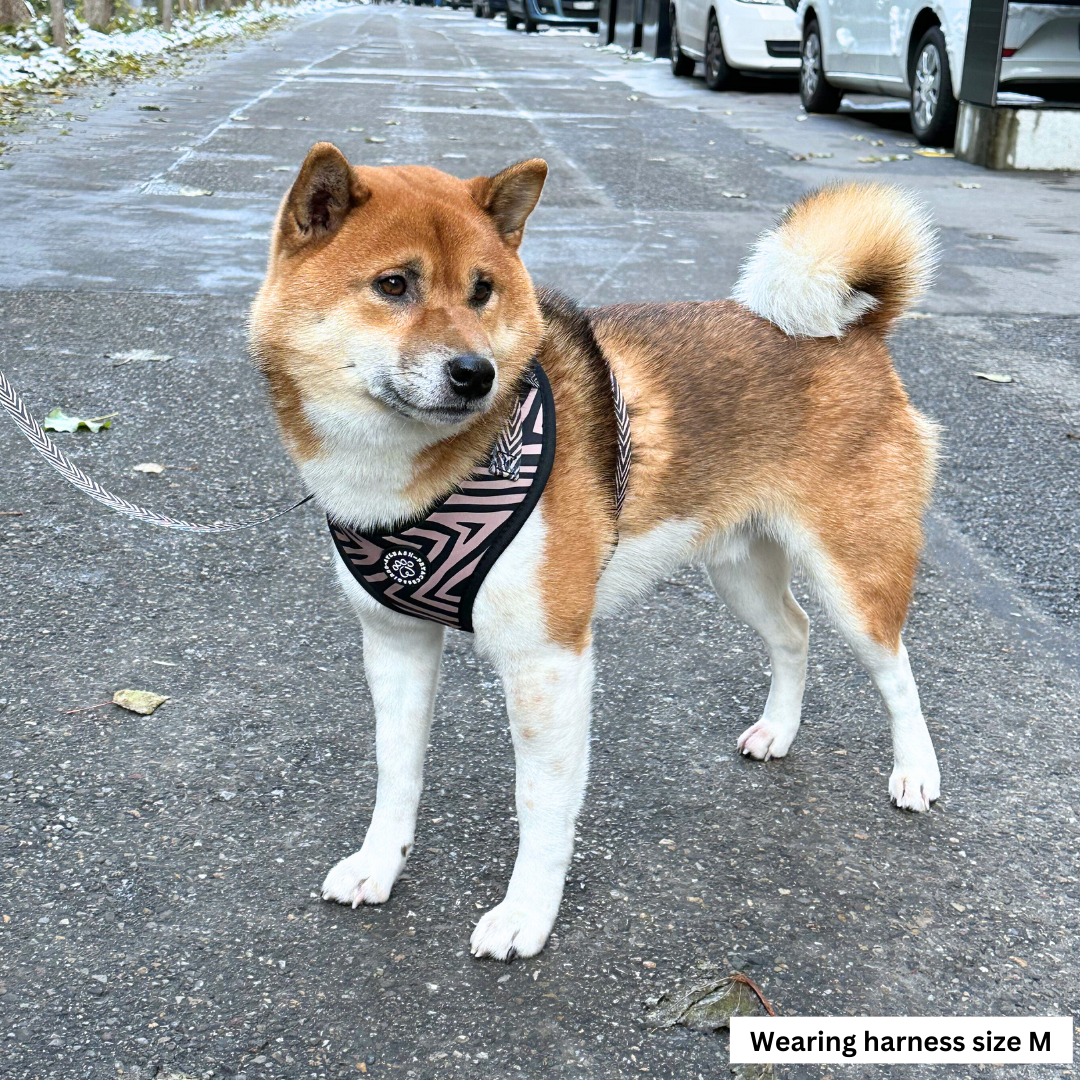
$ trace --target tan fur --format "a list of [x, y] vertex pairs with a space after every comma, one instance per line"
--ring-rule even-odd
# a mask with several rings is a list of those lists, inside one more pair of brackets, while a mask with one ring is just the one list
[[884, 332], [926, 289], [934, 272], [937, 250], [928, 216], [908, 192], [888, 185], [848, 183], [827, 186], [806, 196], [787, 211], [778, 227], [761, 237], [745, 266], [733, 294], [735, 298], [788, 333], [799, 336], [836, 336], [859, 324]]
[[843, 577], [848, 595], [856, 600], [864, 626], [880, 642], [895, 648], [906, 613], [921, 540], [921, 520], [933, 477], [933, 445], [926, 420], [910, 406], [880, 335], [868, 328], [836, 340], [794, 340], [731, 301], [630, 306], [601, 309], [592, 315], [593, 326], [631, 405], [634, 448], [630, 498], [620, 523], [620, 535], [642, 534], [672, 518], [696, 519], [709, 534], [752, 521], [767, 529], [784, 519], [794, 519], [817, 537]]
[[[344, 336], [393, 342], [404, 363], [436, 342], [451, 349], [491, 351], [498, 367], [500, 395], [483, 417], [421, 451], [413, 462], [409, 500], [418, 512], [451, 488], [485, 455], [507, 414], [515, 381], [537, 349], [555, 394], [558, 437], [555, 462], [542, 503], [547, 534], [541, 596], [551, 640], [579, 651], [589, 642], [596, 584], [617, 537], [635, 537], [674, 519], [700, 522], [703, 536], [750, 523], [767, 532], [796, 524], [804, 530], [839, 577], [857, 620], [876, 641], [895, 650], [907, 611], [933, 472], [933, 430], [908, 402], [881, 335], [923, 284], [927, 268], [927, 240], [912, 227], [911, 206], [893, 189], [852, 185], [824, 190], [793, 208], [778, 231], [781, 245], [793, 246], [874, 299], [874, 308], [844, 337], [794, 338], [734, 301], [612, 307], [581, 315], [558, 298], [545, 298], [543, 311], [516, 253], [526, 216], [538, 198], [542, 163], [522, 163], [495, 177], [463, 182], [428, 168], [353, 168], [343, 180], [338, 159], [317, 147], [281, 208], [267, 278], [252, 312], [252, 339], [290, 451], [301, 463], [323, 452], [304, 410], [311, 400], [351, 403], [335, 368]], [[630, 490], [623, 516], [615, 521], [612, 484], [615, 432], [604, 358], [615, 370], [630, 407], [634, 446]], [[369, 288], [378, 273], [416, 265], [426, 283], [424, 300], [406, 311], [381, 303]], [[481, 312], [467, 306], [464, 290], [479, 266], [496, 281], [497, 301]], [[327, 229], [303, 226], [304, 215], [325, 206]]]

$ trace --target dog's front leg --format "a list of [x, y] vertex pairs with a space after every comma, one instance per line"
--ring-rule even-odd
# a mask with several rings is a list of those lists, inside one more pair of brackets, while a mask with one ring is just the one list
[[520, 832], [519, 851], [504, 901], [482, 916], [471, 938], [472, 954], [506, 960], [519, 956], [533, 956], [544, 947], [557, 915], [573, 847], [575, 821], [582, 802], [587, 776], [590, 706], [593, 672], [591, 645], [580, 652], [549, 645], [524, 655], [495, 657], [502, 673], [516, 761], [516, 806]]
[[385, 903], [413, 845], [417, 811], [423, 783], [423, 762], [429, 735], [442, 654], [443, 627], [382, 610], [352, 580], [344, 585], [361, 618], [364, 635], [364, 665], [376, 715], [377, 795], [371, 822], [361, 849], [338, 863], [327, 875], [322, 888], [323, 898], [357, 906], [362, 903]]

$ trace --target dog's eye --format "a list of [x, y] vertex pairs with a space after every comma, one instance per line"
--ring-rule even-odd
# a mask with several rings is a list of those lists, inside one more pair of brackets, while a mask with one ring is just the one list
[[384, 295], [392, 297], [399, 297], [404, 295], [407, 290], [407, 282], [404, 276], [395, 274], [383, 277], [377, 280], [377, 284], [378, 288]]
[[475, 305], [483, 305], [490, 299], [493, 289], [492, 283], [485, 280], [481, 280], [476, 283], [471, 299], [471, 303]]

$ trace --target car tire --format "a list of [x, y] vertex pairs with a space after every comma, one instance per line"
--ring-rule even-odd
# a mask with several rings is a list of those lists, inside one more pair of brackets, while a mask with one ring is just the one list
[[506, 28], [509, 30], [516, 30], [519, 24], [519, 21], [517, 16], [513, 14], [507, 8], [506, 17]]
[[910, 76], [912, 90], [910, 111], [912, 131], [922, 145], [947, 147], [953, 145], [957, 120], [958, 104], [952, 90], [951, 76], [945, 38], [939, 27], [933, 26], [926, 31], [915, 50]]
[[538, 32], [538, 24], [532, 17], [529, 11], [528, 0], [524, 0], [523, 6], [524, 10], [523, 28], [526, 34], [534, 34]]
[[484, 0], [482, 7], [482, 16], [486, 19], [494, 19], [496, 13], [491, 5], [490, 0]]
[[799, 78], [801, 103], [806, 113], [835, 113], [839, 108], [842, 96], [840, 91], [827, 82], [825, 77], [820, 28], [816, 20], [810, 20], [805, 27], [801, 50], [801, 61]]
[[676, 77], [688, 77], [693, 75], [695, 64], [694, 60], [682, 52], [679, 42], [675, 9], [671, 6], [670, 13], [670, 58], [672, 75]]
[[473, 2], [472, 8], [473, 16], [476, 18], [481, 18], [483, 13], [481, 8], [479, 4]]
[[719, 28], [715, 13], [711, 13], [709, 21], [706, 40], [705, 71], [705, 82], [708, 89], [716, 91], [729, 89], [733, 81], [734, 71], [728, 64], [725, 56]]

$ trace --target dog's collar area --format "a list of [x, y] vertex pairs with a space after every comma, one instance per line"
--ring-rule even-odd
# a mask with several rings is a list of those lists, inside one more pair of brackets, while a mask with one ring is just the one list
[[[517, 406], [496, 440], [485, 465], [478, 465], [460, 485], [437, 502], [422, 518], [386, 533], [357, 531], [327, 518], [337, 552], [356, 581], [378, 602], [400, 613], [471, 632], [473, 602], [488, 572], [522, 527], [539, 500], [551, 470], [556, 446], [556, 418], [551, 387], [539, 362], [534, 360], [521, 380]], [[621, 512], [629, 478], [631, 447], [627, 407], [613, 372], [611, 386], [618, 430], [618, 450], [615, 483], [616, 513]]]
[[534, 359], [521, 378], [522, 390], [519, 396], [519, 402], [506, 426], [501, 431], [493, 447], [489, 458], [488, 469], [492, 475], [516, 482], [520, 479], [522, 436], [522, 414], [520, 405], [529, 388], [539, 390], [540, 384], [535, 370], [539, 365]]

